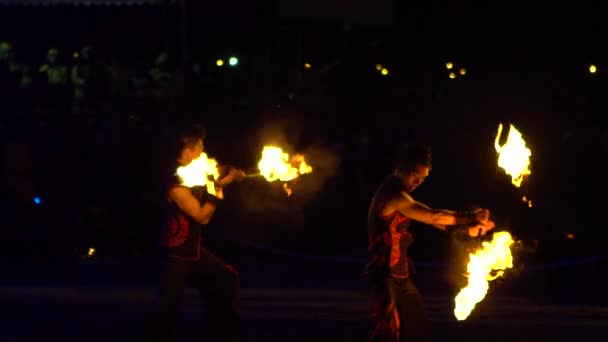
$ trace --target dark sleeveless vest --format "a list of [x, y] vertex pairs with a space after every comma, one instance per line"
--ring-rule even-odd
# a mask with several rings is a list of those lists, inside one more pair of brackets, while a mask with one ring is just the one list
[[399, 278], [407, 278], [411, 276], [413, 272], [413, 266], [407, 254], [408, 249], [414, 240], [412, 235], [409, 231], [409, 227], [411, 219], [396, 211], [388, 215], [382, 215], [380, 214], [388, 201], [397, 196], [401, 196], [401, 191], [405, 190], [402, 180], [395, 176], [391, 175], [384, 180], [375, 193], [370, 204], [368, 212], [368, 233], [370, 261], [367, 266], [367, 273], [371, 276], [378, 276], [382, 277], [391, 276]]
[[[165, 213], [164, 227], [162, 237], [162, 241], [163, 249], [168, 257], [177, 259], [195, 261], [200, 260], [200, 251], [202, 244], [202, 231], [205, 225], [199, 223], [184, 212], [174, 203], [167, 199], [167, 209]], [[202, 205], [208, 195], [205, 188], [197, 186], [189, 189]], [[176, 178], [169, 187], [180, 186]]]

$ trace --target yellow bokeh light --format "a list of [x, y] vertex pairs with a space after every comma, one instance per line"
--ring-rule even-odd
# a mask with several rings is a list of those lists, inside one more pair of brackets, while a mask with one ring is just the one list
[[224, 62], [222, 59], [218, 59], [217, 61], [216, 59], [216, 65], [219, 67], [223, 66]]
[[311, 69], [311, 67], [312, 67], [310, 63], [304, 63], [304, 68], [307, 70]]
[[463, 76], [466, 75], [467, 72], [465, 68], [460, 68], [459, 72], [461, 76], [462, 74]]
[[389, 73], [388, 69], [384, 68], [382, 68], [381, 73], [381, 74], [385, 76], [389, 74]]
[[446, 64], [446, 68], [448, 69], [452, 69], [453, 67], [453, 63], [451, 62], [447, 62]]
[[450, 72], [449, 74], [449, 78], [452, 79], [456, 78], [456, 74], [454, 72]]
[[382, 71], [383, 66], [380, 64], [376, 64], [376, 70], [380, 71], [381, 69]]
[[589, 68], [589, 72], [593, 74], [597, 72], [597, 67], [594, 65], [590, 65]]

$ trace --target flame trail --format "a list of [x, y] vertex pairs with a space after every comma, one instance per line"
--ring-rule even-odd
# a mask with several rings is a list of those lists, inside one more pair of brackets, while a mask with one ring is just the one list
[[491, 242], [483, 242], [481, 247], [474, 253], [469, 254], [470, 260], [467, 266], [467, 274], [468, 282], [467, 286], [462, 289], [455, 298], [455, 304], [454, 314], [458, 320], [464, 320], [470, 315], [476, 304], [483, 300], [489, 288], [489, 282], [503, 275], [505, 268], [513, 268], [513, 260], [510, 248], [514, 242], [510, 234], [504, 231], [495, 233]]
[[521, 133], [512, 125], [510, 125], [509, 133], [507, 138], [507, 142], [502, 146], [499, 145], [499, 141], [502, 131], [503, 125], [499, 124], [497, 135], [495, 141], [495, 148], [498, 154], [499, 154], [498, 165], [504, 169], [507, 174], [511, 176], [513, 185], [519, 188], [525, 176], [531, 174], [529, 167], [530, 163], [531, 150], [527, 148]]

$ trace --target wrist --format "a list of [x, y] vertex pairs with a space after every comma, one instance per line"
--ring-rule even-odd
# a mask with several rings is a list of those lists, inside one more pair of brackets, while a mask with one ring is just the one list
[[216, 184], [216, 187], [221, 188], [222, 188], [229, 184], [232, 180], [230, 174], [227, 175], [219, 179]]
[[472, 211], [460, 211], [455, 213], [455, 225], [472, 225], [476, 223], [476, 213]]

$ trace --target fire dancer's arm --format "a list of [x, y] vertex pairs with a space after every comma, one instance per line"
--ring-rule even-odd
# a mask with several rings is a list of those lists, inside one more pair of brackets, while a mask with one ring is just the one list
[[231, 183], [236, 182], [242, 181], [245, 177], [245, 173], [241, 170], [237, 168], [231, 166], [227, 166], [228, 169], [225, 176], [219, 179], [216, 183], [217, 186], [221, 188], [226, 186]]
[[[484, 220], [489, 222], [489, 213], [486, 209], [467, 212], [458, 212], [442, 209], [433, 209], [421, 203], [416, 201], [406, 192], [402, 192], [400, 196], [389, 201], [383, 211], [388, 213], [397, 210], [406, 216], [412, 219], [435, 227], [442, 230], [446, 230], [448, 226], [460, 225], [467, 226], [475, 226], [479, 228], [478, 224]], [[487, 227], [492, 226], [494, 224], [487, 223]], [[484, 232], [490, 229], [484, 229]]]
[[206, 201], [201, 204], [188, 188], [182, 187], [173, 187], [169, 192], [169, 198], [182, 210], [197, 222], [203, 224], [208, 224], [216, 209], [216, 204], [212, 201]]
[[[446, 231], [447, 231], [448, 227], [448, 225], [444, 224], [429, 224], [432, 226], [441, 230]], [[416, 204], [431, 211], [435, 209], [433, 209], [426, 205], [426, 204], [416, 201]], [[453, 214], [454, 212], [446, 210], [442, 210]]]

